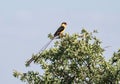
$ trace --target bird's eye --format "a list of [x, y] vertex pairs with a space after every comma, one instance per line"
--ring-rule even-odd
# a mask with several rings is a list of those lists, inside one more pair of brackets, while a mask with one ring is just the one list
[[67, 25], [67, 23], [65, 22], [61, 23]]

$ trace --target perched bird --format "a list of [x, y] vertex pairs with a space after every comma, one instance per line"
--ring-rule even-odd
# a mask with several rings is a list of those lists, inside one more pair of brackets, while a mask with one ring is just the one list
[[66, 22], [62, 22], [61, 26], [60, 26], [54, 34], [54, 37], [59, 36], [63, 33], [67, 25], [67, 23]]
[[[63, 33], [67, 25], [67, 23], [66, 22], [62, 22], [61, 25], [54, 34], [53, 40], [52, 38], [46, 45], [41, 48], [40, 53], [42, 53], [47, 47], [57, 36], [60, 37]], [[26, 64], [27, 66], [31, 64], [30, 63], [34, 60], [37, 61], [40, 56], [40, 54], [37, 58], [33, 58], [33, 56], [29, 61], [28, 60]]]

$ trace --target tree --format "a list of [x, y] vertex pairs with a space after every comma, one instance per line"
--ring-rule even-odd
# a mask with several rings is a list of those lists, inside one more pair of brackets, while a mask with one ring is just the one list
[[[113, 84], [117, 83], [116, 84], [120, 81], [120, 49], [119, 51], [114, 53], [112, 58], [108, 61], [105, 60], [103, 54], [105, 50], [101, 46], [101, 41], [94, 36], [94, 32], [95, 33], [98, 31], [89, 32], [84, 29], [82, 29], [80, 34], [71, 34], [73, 35], [66, 34], [58, 40], [55, 41], [54, 46], [54, 47], [44, 51], [43, 53], [38, 53], [32, 56], [35, 58], [36, 58], [39, 56], [38, 60], [34, 60], [34, 63], [40, 64], [40, 65], [44, 71], [44, 74], [42, 75], [39, 74], [39, 72], [29, 71], [25, 73], [21, 73], [17, 71], [14, 71], [13, 75], [16, 77], [21, 79], [21, 80], [30, 84]], [[49, 35], [49, 38], [51, 38], [51, 35]]]

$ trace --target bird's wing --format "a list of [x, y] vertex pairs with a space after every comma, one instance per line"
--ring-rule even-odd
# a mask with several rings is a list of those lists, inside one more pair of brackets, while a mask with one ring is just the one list
[[54, 34], [54, 36], [56, 36], [60, 34], [64, 29], [64, 27], [62, 27], [58, 28], [58, 29]]

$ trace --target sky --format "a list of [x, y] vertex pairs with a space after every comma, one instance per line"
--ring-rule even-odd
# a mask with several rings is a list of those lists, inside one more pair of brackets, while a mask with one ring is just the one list
[[26, 60], [30, 58], [31, 57], [33, 53], [37, 53], [43, 45], [49, 41], [47, 37], [49, 33], [54, 33], [63, 21], [66, 21], [68, 24], [67, 28], [64, 32], [71, 34], [76, 33], [80, 33], [81, 29], [84, 28], [91, 32], [95, 29], [100, 33], [96, 34], [96, 35], [102, 42], [102, 47], [111, 46], [105, 50], [104, 56], [108, 61], [110, 57], [111, 57], [113, 52], [117, 51], [120, 47], [120, 38], [119, 40], [120, 32], [120, 0], [58, 0], [7, 0], [1, 0], [0, 3], [0, 58], [1, 58], [0, 62], [1, 66], [0, 71], [1, 76], [0, 83], [9, 84], [26, 84], [18, 79], [13, 77], [13, 70], [17, 70], [21, 72], [26, 72], [29, 70], [40, 71], [41, 75], [44, 72], [41, 70], [39, 65], [34, 65], [33, 62], [31, 66], [26, 68], [25, 65]]

